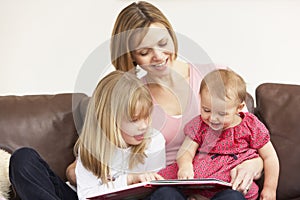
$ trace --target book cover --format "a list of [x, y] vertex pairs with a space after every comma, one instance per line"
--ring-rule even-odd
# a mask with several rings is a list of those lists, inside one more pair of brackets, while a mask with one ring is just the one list
[[178, 187], [183, 193], [187, 195], [192, 194], [196, 194], [198, 190], [205, 189], [211, 190], [216, 189], [223, 187], [231, 187], [231, 184], [217, 179], [210, 178], [206, 179], [184, 179], [162, 180], [158, 180], [130, 185], [129, 186], [113, 190], [108, 193], [93, 197], [87, 199], [94, 200], [121, 200], [119, 199], [132, 200], [141, 199], [151, 194], [156, 188], [163, 186], [167, 186]]

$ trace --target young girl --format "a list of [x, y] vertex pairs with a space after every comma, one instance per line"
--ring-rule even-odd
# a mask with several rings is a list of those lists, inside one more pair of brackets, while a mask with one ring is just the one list
[[[279, 162], [275, 151], [270, 141], [269, 133], [267, 129], [253, 114], [246, 112], [241, 112], [244, 105], [246, 94], [246, 85], [243, 79], [238, 75], [232, 71], [223, 69], [214, 71], [205, 76], [200, 87], [201, 109], [201, 115], [196, 117], [186, 124], [185, 129], [186, 138], [177, 155], [178, 173], [178, 178], [182, 179], [197, 178], [217, 178], [229, 182], [231, 181], [230, 174], [230, 170], [243, 161], [257, 157], [259, 155], [264, 160], [265, 178], [264, 186], [261, 195], [261, 199], [276, 199], [276, 193], [279, 171]], [[244, 198], [256, 200], [258, 196], [258, 186], [253, 182]], [[177, 169], [177, 165], [173, 165], [170, 169], [172, 174]], [[213, 195], [206, 192], [202, 194], [210, 198]]]
[[109, 74], [100, 81], [95, 90], [89, 103], [82, 132], [74, 148], [74, 152], [78, 152], [78, 159], [75, 171], [77, 179], [77, 192], [79, 200], [105, 193], [113, 189], [122, 187], [140, 182], [153, 180], [162, 178], [158, 174], [154, 173], [165, 166], [165, 141], [160, 132], [150, 128], [150, 117], [153, 104], [149, 91], [135, 75], [119, 71], [114, 71]]

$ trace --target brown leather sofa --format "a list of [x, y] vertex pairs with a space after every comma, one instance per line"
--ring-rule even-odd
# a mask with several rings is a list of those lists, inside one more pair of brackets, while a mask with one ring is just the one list
[[[37, 150], [55, 172], [64, 180], [66, 180], [65, 171], [67, 166], [74, 161], [73, 147], [78, 137], [79, 128], [82, 126], [82, 108], [85, 108], [88, 98], [85, 94], [57, 94], [55, 95], [38, 95], [16, 96], [0, 96], [0, 147], [10, 152], [24, 146], [32, 147]], [[19, 199], [12, 193], [12, 199]]]
[[[38, 151], [56, 173], [64, 180], [66, 180], [65, 171], [67, 166], [74, 160], [73, 151], [73, 146], [77, 139], [82, 125], [83, 118], [88, 100], [87, 96], [83, 94], [58, 94], [56, 95], [40, 95], [18, 96], [0, 96], [0, 147], [12, 152], [17, 149], [23, 146], [28, 146], [32, 147]], [[299, 119], [300, 115], [300, 86], [292, 85], [267, 83], [259, 86], [256, 91], [256, 107], [252, 97], [248, 96], [246, 103], [250, 112], [254, 112], [266, 125], [271, 133], [271, 139], [277, 151], [279, 158], [281, 167], [277, 199], [282, 200], [286, 200], [291, 199], [295, 200], [300, 199], [300, 173], [297, 172], [300, 167], [300, 123]], [[11, 199], [18, 199], [13, 194]], [[263, 182], [260, 179], [259, 183]]]
[[266, 83], [259, 86], [256, 90], [256, 104], [255, 113], [266, 126], [269, 130], [271, 134], [271, 140], [277, 152], [280, 164], [280, 170], [279, 183], [277, 193], [277, 199], [282, 200], [300, 200], [300, 174], [298, 171], [300, 168], [300, 85]]

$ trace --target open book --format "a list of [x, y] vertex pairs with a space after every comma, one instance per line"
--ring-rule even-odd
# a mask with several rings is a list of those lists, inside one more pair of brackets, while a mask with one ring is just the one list
[[141, 199], [149, 195], [157, 188], [163, 186], [173, 186], [179, 188], [183, 193], [187, 195], [192, 194], [196, 194], [198, 190], [205, 189], [217, 189], [223, 187], [231, 187], [230, 183], [221, 180], [210, 178], [206, 178], [202, 179], [186, 179], [162, 180], [158, 180], [130, 185], [125, 187], [113, 190], [108, 193], [93, 197], [87, 199], [94, 200], [118, 200], [123, 199], [130, 200]]

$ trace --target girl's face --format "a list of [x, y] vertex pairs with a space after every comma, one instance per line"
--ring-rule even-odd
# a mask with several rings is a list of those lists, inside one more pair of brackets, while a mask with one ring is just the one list
[[240, 119], [238, 116], [238, 114], [242, 109], [244, 105], [243, 103], [237, 105], [236, 101], [229, 99], [224, 100], [217, 98], [212, 97], [207, 89], [204, 89], [201, 93], [200, 95], [201, 99], [201, 117], [204, 122], [214, 130], [224, 130], [231, 127], [235, 126], [240, 123]]
[[134, 45], [134, 50], [132, 55], [134, 60], [139, 66], [150, 74], [154, 75], [159, 76], [166, 74], [168, 74], [170, 69], [168, 68], [172, 63], [174, 55], [174, 44], [172, 39], [167, 29], [162, 24], [158, 23], [151, 24], [147, 33], [139, 44]]
[[139, 113], [139, 109], [137, 109], [137, 111], [134, 116], [131, 120], [125, 119], [122, 120], [120, 127], [122, 136], [125, 142], [129, 145], [137, 145], [141, 143], [144, 139], [145, 136], [148, 131], [150, 122], [150, 117], [141, 119], [138, 118], [140, 111]]

